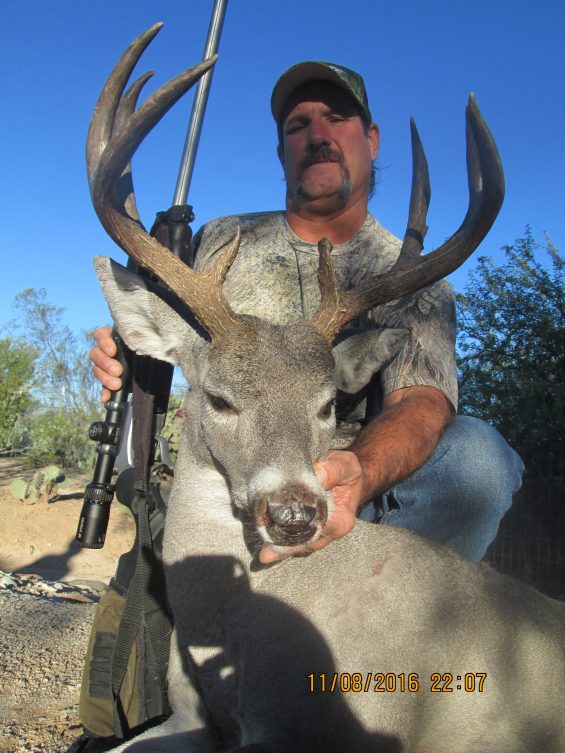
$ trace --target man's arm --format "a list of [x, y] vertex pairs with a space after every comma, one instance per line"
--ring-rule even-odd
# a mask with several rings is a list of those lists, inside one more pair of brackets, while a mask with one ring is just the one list
[[384, 398], [382, 411], [359, 435], [349, 449], [357, 456], [363, 472], [363, 485], [357, 506], [367, 500], [386, 491], [407, 477], [425, 463], [435, 448], [443, 432], [452, 419], [455, 412], [450, 403], [439, 389], [429, 386], [413, 386], [394, 391]]
[[[419, 468], [429, 457], [435, 448], [443, 432], [453, 418], [454, 410], [448, 399], [437, 388], [429, 386], [412, 386], [393, 391], [383, 400], [383, 410], [362, 431], [349, 450], [336, 450], [329, 453], [328, 457], [314, 468], [324, 489], [332, 491], [335, 507], [324, 529], [322, 537], [307, 547], [307, 551], [315, 551], [324, 547], [336, 538], [340, 538], [349, 532], [355, 524], [357, 510], [363, 502], [389, 489]], [[266, 546], [260, 552], [260, 562], [268, 564], [282, 557]]]

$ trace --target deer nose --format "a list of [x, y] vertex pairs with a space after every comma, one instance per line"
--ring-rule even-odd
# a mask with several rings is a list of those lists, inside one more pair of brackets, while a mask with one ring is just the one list
[[328, 512], [325, 499], [310, 487], [300, 483], [290, 483], [271, 491], [257, 494], [250, 501], [254, 510], [257, 526], [265, 531], [271, 542], [283, 546], [293, 546], [308, 542], [326, 522]]
[[328, 512], [326, 501], [323, 496], [306, 484], [294, 482], [285, 484], [271, 491], [259, 492], [249, 498], [250, 507], [254, 512], [257, 527], [263, 531], [267, 540], [280, 546], [295, 546], [305, 543], [314, 537], [327, 520]]
[[272, 521], [287, 529], [296, 529], [308, 527], [316, 514], [316, 507], [309, 505], [299, 505], [287, 504], [269, 503], [267, 506], [268, 513]]
[[318, 512], [317, 505], [277, 502], [272, 500], [267, 502], [263, 522], [273, 543], [285, 546], [297, 545], [306, 542], [313, 536], [315, 529], [313, 522]]

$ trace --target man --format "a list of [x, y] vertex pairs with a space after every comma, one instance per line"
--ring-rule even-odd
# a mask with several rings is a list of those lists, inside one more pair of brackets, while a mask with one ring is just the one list
[[[336, 507], [326, 526], [325, 537], [310, 547], [314, 551], [352, 530], [357, 514], [370, 520], [375, 512], [371, 504], [360, 510], [368, 500], [380, 500], [381, 523], [406, 527], [456, 549], [468, 559], [480, 560], [497, 532], [500, 521], [521, 481], [523, 465], [518, 456], [491, 427], [472, 418], [455, 416], [457, 392], [454, 346], [455, 329], [454, 298], [448, 283], [440, 282], [401, 301], [378, 307], [354, 327], [379, 326], [405, 328], [411, 333], [401, 350], [371, 383], [372, 392], [338, 404], [338, 434], [349, 447], [334, 450], [315, 469], [324, 488], [332, 491]], [[271, 104], [279, 135], [278, 154], [286, 179], [286, 211], [222, 218], [206, 225], [195, 238], [198, 268], [202, 268], [240, 225], [243, 243], [223, 288], [234, 309], [283, 323], [312, 314], [317, 304], [317, 242], [326, 235], [333, 244], [334, 265], [344, 287], [388, 270], [398, 255], [401, 244], [367, 212], [379, 142], [379, 127], [372, 121], [363, 80], [357, 73], [341, 66], [319, 61], [297, 64], [284, 73], [274, 88]], [[120, 365], [112, 359], [116, 349], [108, 327], [96, 331], [97, 346], [90, 352], [95, 374], [104, 387], [102, 399], [119, 386]], [[281, 557], [265, 547], [259, 557], [265, 565]]]

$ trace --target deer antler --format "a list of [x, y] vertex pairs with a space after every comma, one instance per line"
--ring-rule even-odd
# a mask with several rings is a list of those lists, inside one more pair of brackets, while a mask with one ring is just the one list
[[133, 69], [143, 52], [163, 25], [159, 22], [142, 34], [129, 46], [110, 75], [96, 105], [90, 125], [87, 142], [87, 171], [92, 200], [100, 221], [113, 240], [137, 262], [156, 276], [176, 294], [191, 310], [210, 335], [213, 342], [217, 342], [231, 329], [238, 319], [221, 290], [222, 283], [238, 251], [240, 238], [239, 233], [220, 255], [215, 265], [208, 272], [198, 273], [191, 269], [145, 231], [136, 208], [129, 161], [145, 137], [167, 112], [215, 62], [217, 56], [213, 56], [181, 74], [159, 88], [135, 111], [139, 94], [152, 73], [148, 73], [136, 80], [124, 95], [124, 90]]
[[468, 258], [486, 236], [498, 214], [504, 198], [504, 178], [499, 155], [493, 138], [478, 108], [475, 97], [471, 94], [466, 110], [466, 128], [469, 205], [465, 218], [459, 229], [440, 247], [424, 256], [420, 256], [427, 227], [426, 218], [430, 195], [427, 162], [415, 124], [411, 121], [413, 165], [413, 179], [408, 223], [399, 257], [391, 270], [351, 290], [341, 291], [330, 257], [332, 246], [326, 237], [319, 242], [320, 259], [318, 275], [321, 293], [320, 305], [312, 320], [330, 342], [349, 321], [363, 312], [417, 290], [450, 274]]

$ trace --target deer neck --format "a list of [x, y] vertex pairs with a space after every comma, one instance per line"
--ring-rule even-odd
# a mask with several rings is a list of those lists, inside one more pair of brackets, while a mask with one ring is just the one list
[[186, 558], [213, 555], [236, 557], [244, 562], [251, 561], [251, 556], [244, 540], [242, 523], [235, 513], [226, 479], [216, 466], [204, 447], [199, 435], [197, 413], [191, 410], [191, 396], [186, 403], [186, 413], [175, 471], [175, 477], [169, 501], [164, 544], [164, 557], [167, 564], [176, 563]]

